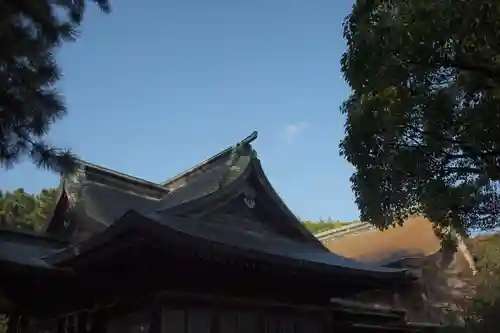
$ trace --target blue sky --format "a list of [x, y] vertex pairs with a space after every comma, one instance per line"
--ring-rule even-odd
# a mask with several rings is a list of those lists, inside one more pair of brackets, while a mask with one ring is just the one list
[[[349, 90], [340, 73], [339, 59], [345, 47], [342, 37], [342, 20], [352, 7], [352, 1], [307, 0], [192, 0], [162, 1], [112, 0], [113, 12], [109, 15], [102, 14], [95, 8], [89, 8], [82, 30], [82, 36], [73, 44], [63, 46], [58, 58], [65, 74], [59, 88], [66, 97], [69, 113], [65, 119], [55, 125], [49, 137], [53, 144], [70, 148], [85, 160], [153, 181], [165, 180], [245, 137], [254, 130], [259, 130], [259, 139], [254, 143], [266, 173], [277, 190], [295, 213], [301, 218], [314, 219], [330, 217], [341, 220], [354, 220], [359, 218], [348, 178], [354, 169], [338, 155], [338, 144], [343, 135], [344, 118], [339, 111], [340, 102], [348, 96]], [[31, 192], [58, 185], [58, 176], [37, 170], [27, 162], [10, 171], [0, 171], [0, 182], [3, 189], [22, 187]]]

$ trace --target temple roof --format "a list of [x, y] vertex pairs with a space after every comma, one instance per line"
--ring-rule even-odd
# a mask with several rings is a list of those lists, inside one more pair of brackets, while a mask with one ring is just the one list
[[[52, 218], [45, 230], [73, 234], [75, 229], [92, 233], [103, 231], [129, 210], [141, 212], [163, 212], [168, 210], [170, 214], [181, 214], [202, 215], [207, 213], [212, 205], [218, 205], [242, 193], [251, 196], [259, 192], [261, 203], [272, 214], [270, 223], [283, 232], [297, 239], [315, 244], [323, 248], [317, 240], [303, 225], [283, 202], [265, 176], [255, 152], [250, 144], [256, 137], [256, 131], [231, 148], [226, 149], [185, 172], [160, 185], [133, 177], [86, 162], [82, 162], [79, 172], [62, 180], [60, 201], [69, 200], [70, 214], [63, 209]], [[62, 215], [68, 216], [72, 223], [61, 225]]]
[[56, 254], [43, 256], [55, 266], [83, 255], [86, 249], [93, 249], [97, 242], [109, 242], [116, 233], [131, 230], [153, 230], [171, 243], [183, 239], [194, 247], [201, 246], [215, 247], [246, 257], [256, 256], [262, 260], [287, 266], [308, 267], [379, 279], [407, 279], [407, 271], [362, 263], [328, 251], [304, 226], [283, 202], [265, 175], [255, 151], [250, 144], [258, 135], [254, 132], [245, 139], [164, 183], [158, 184], [127, 175], [82, 161], [79, 172], [62, 180], [60, 201], [47, 228], [48, 233], [66, 238], [71, 245]]

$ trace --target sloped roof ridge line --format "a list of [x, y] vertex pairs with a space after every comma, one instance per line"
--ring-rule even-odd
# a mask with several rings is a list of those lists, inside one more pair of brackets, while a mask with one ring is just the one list
[[[161, 183], [161, 186], [166, 186], [171, 183], [179, 179], [200, 169], [204, 166], [218, 159], [227, 155], [233, 151], [235, 145], [233, 145], [204, 160], [190, 168]], [[237, 143], [239, 144], [244, 143], [248, 144], [252, 142], [257, 139], [258, 133], [257, 131], [254, 131], [244, 139]]]
[[370, 229], [375, 227], [369, 223], [365, 222], [358, 222], [356, 223], [352, 223], [348, 225], [338, 228], [334, 228], [321, 232], [314, 234], [314, 236], [318, 239], [340, 234], [351, 234], [349, 233]]
[[23, 230], [11, 227], [0, 227], [0, 237], [6, 235], [14, 238], [18, 237], [24, 239], [34, 242], [47, 242], [55, 244], [63, 245], [67, 245], [67, 240], [54, 236], [50, 234], [44, 233], [28, 230]]
[[77, 161], [84, 167], [96, 170], [100, 172], [108, 174], [125, 179], [133, 182], [150, 186], [162, 191], [168, 192], [168, 190], [160, 184], [130, 175], [110, 169], [99, 165], [82, 160]]

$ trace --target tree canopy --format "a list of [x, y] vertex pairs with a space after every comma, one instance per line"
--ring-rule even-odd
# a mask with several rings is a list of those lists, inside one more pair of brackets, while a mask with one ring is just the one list
[[[55, 60], [54, 53], [62, 43], [74, 40], [84, 12], [85, 0], [40, 0], [36, 1], [20, 0], [1, 0], [0, 5], [0, 48], [0, 167], [11, 167], [28, 155], [37, 166], [59, 171], [70, 171], [75, 165], [74, 156], [68, 151], [55, 148], [43, 139], [52, 124], [63, 117], [67, 110], [62, 97], [54, 86], [61, 76], [61, 71]], [[94, 0], [105, 12], [109, 11], [108, 0]]]
[[357, 168], [351, 179], [362, 220], [369, 221], [382, 228], [401, 222], [411, 214], [423, 214], [436, 224], [466, 233], [472, 229], [488, 229], [500, 225], [499, 183], [500, 177], [500, 41], [500, 2], [491, 0], [437, 0], [358, 0], [344, 22], [344, 36], [348, 46], [341, 59], [342, 71], [353, 92], [340, 108], [346, 116], [345, 136], [340, 145], [341, 154]]

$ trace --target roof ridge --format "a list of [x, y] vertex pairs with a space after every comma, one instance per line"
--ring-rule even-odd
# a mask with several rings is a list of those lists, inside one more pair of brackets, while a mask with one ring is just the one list
[[348, 225], [338, 228], [333, 228], [314, 234], [315, 237], [320, 241], [333, 236], [338, 237], [352, 234], [356, 232], [363, 231], [367, 231], [376, 227], [367, 222], [357, 222], [355, 223], [351, 223]]
[[54, 244], [56, 243], [60, 245], [66, 245], [67, 241], [44, 232], [39, 232], [31, 230], [27, 230], [10, 227], [0, 227], [0, 237], [5, 235], [10, 236], [15, 238], [16, 237], [28, 240], [35, 242], [50, 242]]
[[168, 189], [164, 187], [160, 184], [147, 180], [127, 174], [105, 167], [92, 163], [82, 160], [77, 161], [84, 167], [113, 176], [125, 179], [134, 183], [138, 184], [145, 185], [155, 188], [159, 190], [163, 190], [168, 193]]
[[242, 140], [235, 145], [233, 145], [206, 159], [186, 170], [165, 181], [160, 184], [165, 187], [175, 181], [181, 178], [197, 171], [207, 165], [215, 161], [232, 153], [236, 145], [248, 144], [257, 139], [258, 135], [258, 131], [253, 131], [252, 133]]

